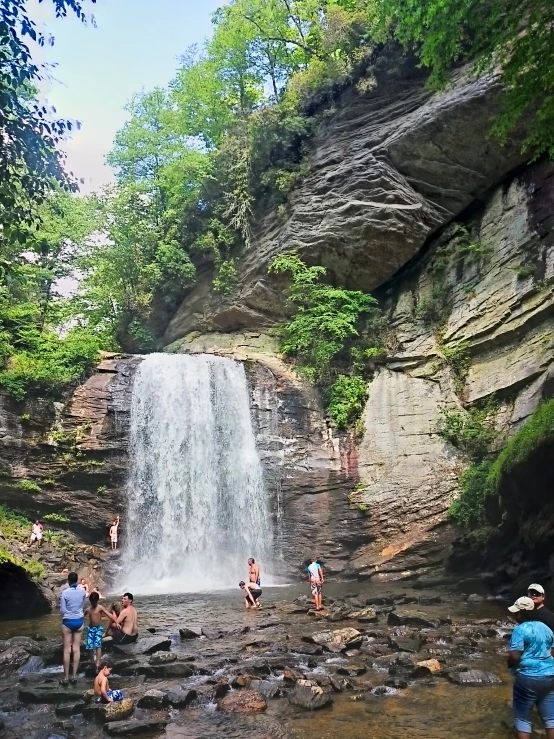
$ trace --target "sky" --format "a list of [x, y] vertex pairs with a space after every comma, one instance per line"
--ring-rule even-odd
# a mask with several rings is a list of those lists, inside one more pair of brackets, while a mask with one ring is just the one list
[[95, 14], [96, 26], [83, 26], [74, 16], [56, 20], [52, 11], [52, 2], [32, 0], [30, 10], [39, 27], [55, 37], [54, 45], [35, 50], [35, 57], [40, 63], [57, 64], [50, 72], [51, 79], [42, 85], [41, 92], [55, 108], [59, 117], [80, 120], [82, 127], [65, 147], [67, 152], [67, 168], [84, 181], [80, 192], [90, 192], [113, 180], [113, 174], [104, 161], [116, 132], [126, 120], [124, 106], [134, 93], [166, 85], [171, 80], [178, 65], [178, 59], [192, 43], [200, 43], [211, 34], [211, 16], [222, 0], [98, 0], [94, 5], [88, 0], [83, 0], [87, 11]]

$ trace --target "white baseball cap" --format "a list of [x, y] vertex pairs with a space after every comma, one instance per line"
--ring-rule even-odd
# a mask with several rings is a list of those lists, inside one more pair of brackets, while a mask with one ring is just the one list
[[530, 585], [529, 585], [527, 590], [528, 592], [532, 590], [537, 592], [544, 596], [545, 592], [544, 589], [540, 584], [534, 583]]
[[522, 611], [534, 611], [535, 605], [531, 599], [525, 596], [517, 599], [513, 605], [507, 608], [510, 612], [515, 613]]

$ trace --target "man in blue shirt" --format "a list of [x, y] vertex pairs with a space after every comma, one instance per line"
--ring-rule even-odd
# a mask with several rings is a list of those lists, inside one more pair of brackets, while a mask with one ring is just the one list
[[518, 623], [512, 634], [509, 648], [508, 665], [515, 674], [513, 693], [513, 702], [514, 724], [518, 739], [531, 739], [532, 732], [531, 717], [532, 707], [536, 705], [546, 730], [547, 739], [554, 739], [554, 633], [542, 622], [535, 620], [534, 603], [529, 597], [521, 597], [508, 609]]

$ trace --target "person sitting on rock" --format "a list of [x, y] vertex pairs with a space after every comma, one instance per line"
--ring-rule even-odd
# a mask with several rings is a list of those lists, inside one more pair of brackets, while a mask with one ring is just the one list
[[94, 682], [94, 686], [95, 702], [100, 703], [110, 703], [123, 700], [124, 694], [122, 690], [110, 690], [108, 679], [111, 673], [111, 666], [104, 664], [100, 668]]
[[104, 607], [99, 605], [99, 596], [97, 592], [92, 592], [89, 596], [90, 605], [85, 609], [85, 614], [89, 619], [89, 625], [87, 630], [86, 645], [86, 649], [91, 652], [92, 659], [95, 663], [97, 669], [100, 669], [102, 646], [102, 639], [103, 627], [101, 622], [103, 613], [117, 626], [117, 617], [110, 614]]
[[[121, 612], [121, 604], [115, 600], [110, 606], [110, 615], [116, 617], [116, 622]], [[118, 625], [110, 622], [105, 632], [105, 637], [113, 636], [114, 631], [118, 630]]]
[[547, 739], [554, 739], [554, 634], [545, 624], [535, 620], [533, 600], [527, 597], [520, 597], [508, 609], [518, 624], [512, 633], [509, 649], [508, 666], [515, 674], [512, 703], [514, 718], [514, 726], [518, 739], [530, 739], [532, 734], [531, 713], [536, 704], [546, 731]]
[[245, 593], [245, 604], [247, 609], [252, 608], [260, 608], [263, 606], [257, 601], [262, 594], [262, 589], [258, 586], [256, 582], [250, 582], [246, 583], [243, 581], [239, 581], [239, 586]]
[[138, 638], [138, 614], [133, 602], [133, 595], [128, 592], [123, 595], [121, 600], [122, 608], [121, 612], [117, 618], [118, 630], [112, 630], [112, 638], [115, 643], [122, 645], [135, 643]]
[[527, 596], [534, 602], [534, 616], [535, 620], [542, 622], [554, 632], [554, 613], [544, 606], [545, 596], [545, 591], [542, 585], [533, 582], [528, 588]]

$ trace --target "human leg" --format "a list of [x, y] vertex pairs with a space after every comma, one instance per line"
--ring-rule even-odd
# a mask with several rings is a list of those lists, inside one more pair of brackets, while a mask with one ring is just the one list
[[72, 638], [71, 642], [72, 646], [72, 679], [75, 680], [77, 676], [80, 660], [80, 653], [82, 630], [82, 626], [80, 629], [76, 630], [72, 633]]
[[517, 739], [531, 739], [532, 731], [531, 718], [531, 714], [533, 707], [539, 700], [539, 695], [537, 691], [538, 682], [537, 679], [524, 676], [518, 674], [515, 679], [513, 689], [513, 697], [512, 704], [514, 719], [514, 727], [516, 731]]
[[71, 657], [72, 633], [70, 629], [63, 625], [62, 624], [63, 647], [63, 659], [64, 681], [67, 682], [69, 678], [69, 672]]
[[539, 694], [539, 699], [537, 703], [537, 707], [546, 732], [547, 739], [554, 739], [554, 677], [552, 678], [544, 679], [542, 688]]

